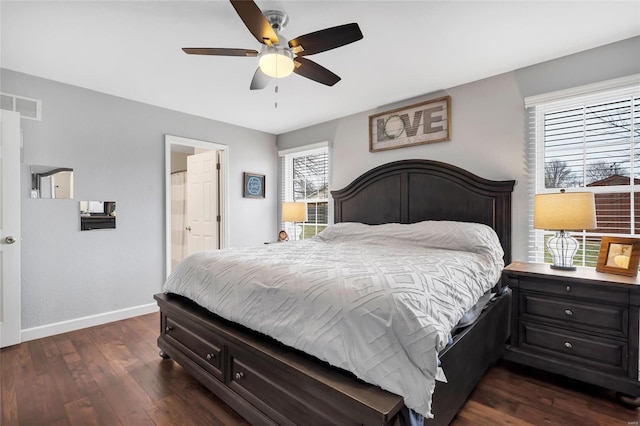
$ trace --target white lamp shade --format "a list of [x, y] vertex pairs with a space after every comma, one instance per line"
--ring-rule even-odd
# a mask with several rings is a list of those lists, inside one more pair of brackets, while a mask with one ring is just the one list
[[534, 228], [559, 231], [564, 230], [589, 230], [597, 228], [595, 209], [595, 203], [594, 194], [590, 192], [560, 192], [562, 193], [544, 194], [539, 194], [534, 196]]
[[307, 212], [306, 203], [302, 202], [283, 202], [282, 205], [282, 222], [305, 222], [307, 219]]

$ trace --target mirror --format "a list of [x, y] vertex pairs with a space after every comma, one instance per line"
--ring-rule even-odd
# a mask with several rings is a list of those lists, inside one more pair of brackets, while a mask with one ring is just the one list
[[73, 169], [69, 168], [45, 166], [31, 166], [31, 198], [58, 199], [73, 199]]
[[116, 229], [116, 203], [113, 201], [80, 201], [80, 227], [81, 231], [100, 229]]

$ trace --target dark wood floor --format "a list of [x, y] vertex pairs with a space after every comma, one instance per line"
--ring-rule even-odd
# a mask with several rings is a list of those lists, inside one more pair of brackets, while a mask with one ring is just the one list
[[[0, 425], [23, 425], [242, 425], [247, 423], [205, 388], [196, 382], [174, 362], [160, 359], [155, 343], [159, 330], [159, 314], [152, 314], [25, 343], [0, 350], [1, 412]], [[452, 424], [456, 426], [477, 425], [639, 425], [640, 412], [617, 405], [610, 391], [509, 364], [500, 363], [489, 370]]]

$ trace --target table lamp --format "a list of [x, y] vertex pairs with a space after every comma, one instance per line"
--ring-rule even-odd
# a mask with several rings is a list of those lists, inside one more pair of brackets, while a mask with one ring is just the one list
[[551, 268], [563, 270], [577, 270], [573, 263], [573, 258], [577, 251], [579, 244], [575, 238], [571, 237], [567, 230], [591, 230], [597, 227], [596, 219], [594, 194], [590, 192], [575, 192], [567, 193], [563, 188], [560, 193], [534, 195], [534, 228], [556, 231], [555, 235], [547, 240], [547, 247], [553, 259]]
[[[302, 202], [282, 202], [282, 222], [293, 222], [295, 228], [295, 223], [300, 222], [305, 222], [307, 219], [307, 208], [306, 203]], [[279, 239], [282, 240], [282, 237], [287, 238], [286, 232], [283, 229], [280, 233]], [[294, 240], [298, 239], [294, 230]]]

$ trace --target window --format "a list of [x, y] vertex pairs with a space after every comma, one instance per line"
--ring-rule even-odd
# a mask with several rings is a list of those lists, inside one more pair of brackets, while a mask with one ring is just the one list
[[[527, 99], [526, 103], [529, 108], [530, 127], [529, 138], [530, 147], [529, 164], [534, 184], [530, 189], [530, 198], [532, 207], [533, 194], [557, 192], [562, 188], [572, 191], [589, 191], [594, 193], [598, 229], [571, 233], [580, 243], [580, 248], [574, 259], [574, 265], [595, 266], [602, 236], [636, 236], [640, 234], [640, 75], [562, 92]], [[545, 240], [552, 234], [541, 230], [533, 230], [530, 216], [530, 260], [538, 262], [551, 262], [545, 248]]]
[[303, 223], [283, 223], [282, 227], [292, 240], [310, 238], [328, 226], [329, 210], [329, 166], [328, 143], [324, 143], [307, 147], [279, 152], [282, 158], [282, 201], [306, 202], [307, 206], [307, 221]]

